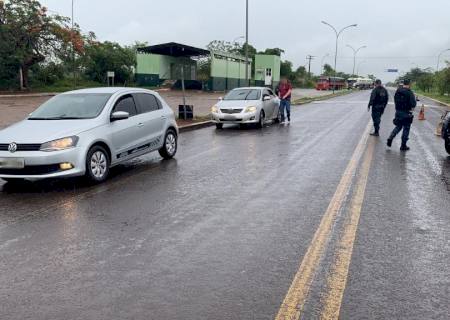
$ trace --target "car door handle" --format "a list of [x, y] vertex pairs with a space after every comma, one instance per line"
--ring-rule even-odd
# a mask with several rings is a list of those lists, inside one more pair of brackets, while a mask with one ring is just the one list
[[161, 116], [161, 119], [165, 120], [166, 118], [166, 116]]
[[140, 123], [136, 126], [141, 127], [145, 126], [144, 125], [144, 123]]

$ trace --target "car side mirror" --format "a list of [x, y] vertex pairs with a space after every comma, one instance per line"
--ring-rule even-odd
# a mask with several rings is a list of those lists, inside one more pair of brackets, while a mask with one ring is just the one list
[[112, 113], [111, 117], [111, 121], [116, 121], [128, 119], [130, 116], [128, 112], [121, 111], [117, 111], [113, 113]]
[[223, 100], [223, 97], [219, 97], [218, 100], [221, 101]]
[[263, 97], [263, 101], [270, 101], [271, 99], [272, 98], [268, 95], [266, 95]]

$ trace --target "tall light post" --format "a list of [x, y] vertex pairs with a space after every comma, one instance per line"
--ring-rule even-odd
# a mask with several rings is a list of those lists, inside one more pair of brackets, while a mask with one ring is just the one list
[[248, 69], [248, 59], [249, 51], [248, 53], [249, 37], [249, 0], [246, 0], [246, 30], [245, 41], [246, 39], [245, 48], [245, 75], [246, 85], [249, 85], [248, 80], [249, 80]]
[[438, 56], [437, 66], [436, 71], [439, 72], [440, 62], [442, 55], [447, 52], [450, 51], [450, 47], [449, 49], [446, 49], [441, 52]]
[[357, 49], [356, 49], [350, 45], [348, 45], [346, 46], [350, 48], [350, 50], [351, 48], [354, 54], [353, 69], [352, 75], [355, 75], [356, 60], [357, 54], [359, 51], [365, 48], [367, 48], [367, 46], [362, 46]]
[[321, 72], [323, 75], [324, 67], [324, 62], [327, 57], [330, 57], [330, 54], [329, 53], [325, 54], [322, 58], [321, 63]]
[[[336, 77], [337, 60], [338, 50], [338, 41], [340, 36], [344, 30], [354, 27], [357, 27], [357, 24], [353, 24], [345, 27], [338, 31], [337, 30], [334, 26], [329, 23], [325, 21], [322, 21], [322, 23], [330, 27], [335, 32], [336, 38], [335, 58], [334, 69], [334, 76]], [[333, 86], [333, 94], [335, 90], [335, 86]]]

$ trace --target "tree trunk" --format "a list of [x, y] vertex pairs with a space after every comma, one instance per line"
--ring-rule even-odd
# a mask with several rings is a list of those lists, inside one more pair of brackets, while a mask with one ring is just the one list
[[29, 68], [28, 66], [24, 66], [22, 69], [23, 89], [29, 89]]
[[23, 83], [23, 71], [21, 66], [19, 69], [19, 83], [20, 91], [23, 91], [24, 88]]

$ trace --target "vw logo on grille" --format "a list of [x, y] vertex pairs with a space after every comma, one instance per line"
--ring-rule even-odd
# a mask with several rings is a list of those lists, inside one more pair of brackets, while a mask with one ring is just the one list
[[13, 153], [17, 151], [17, 147], [18, 147], [16, 143], [12, 142], [14, 143], [9, 144], [8, 149], [9, 152]]

